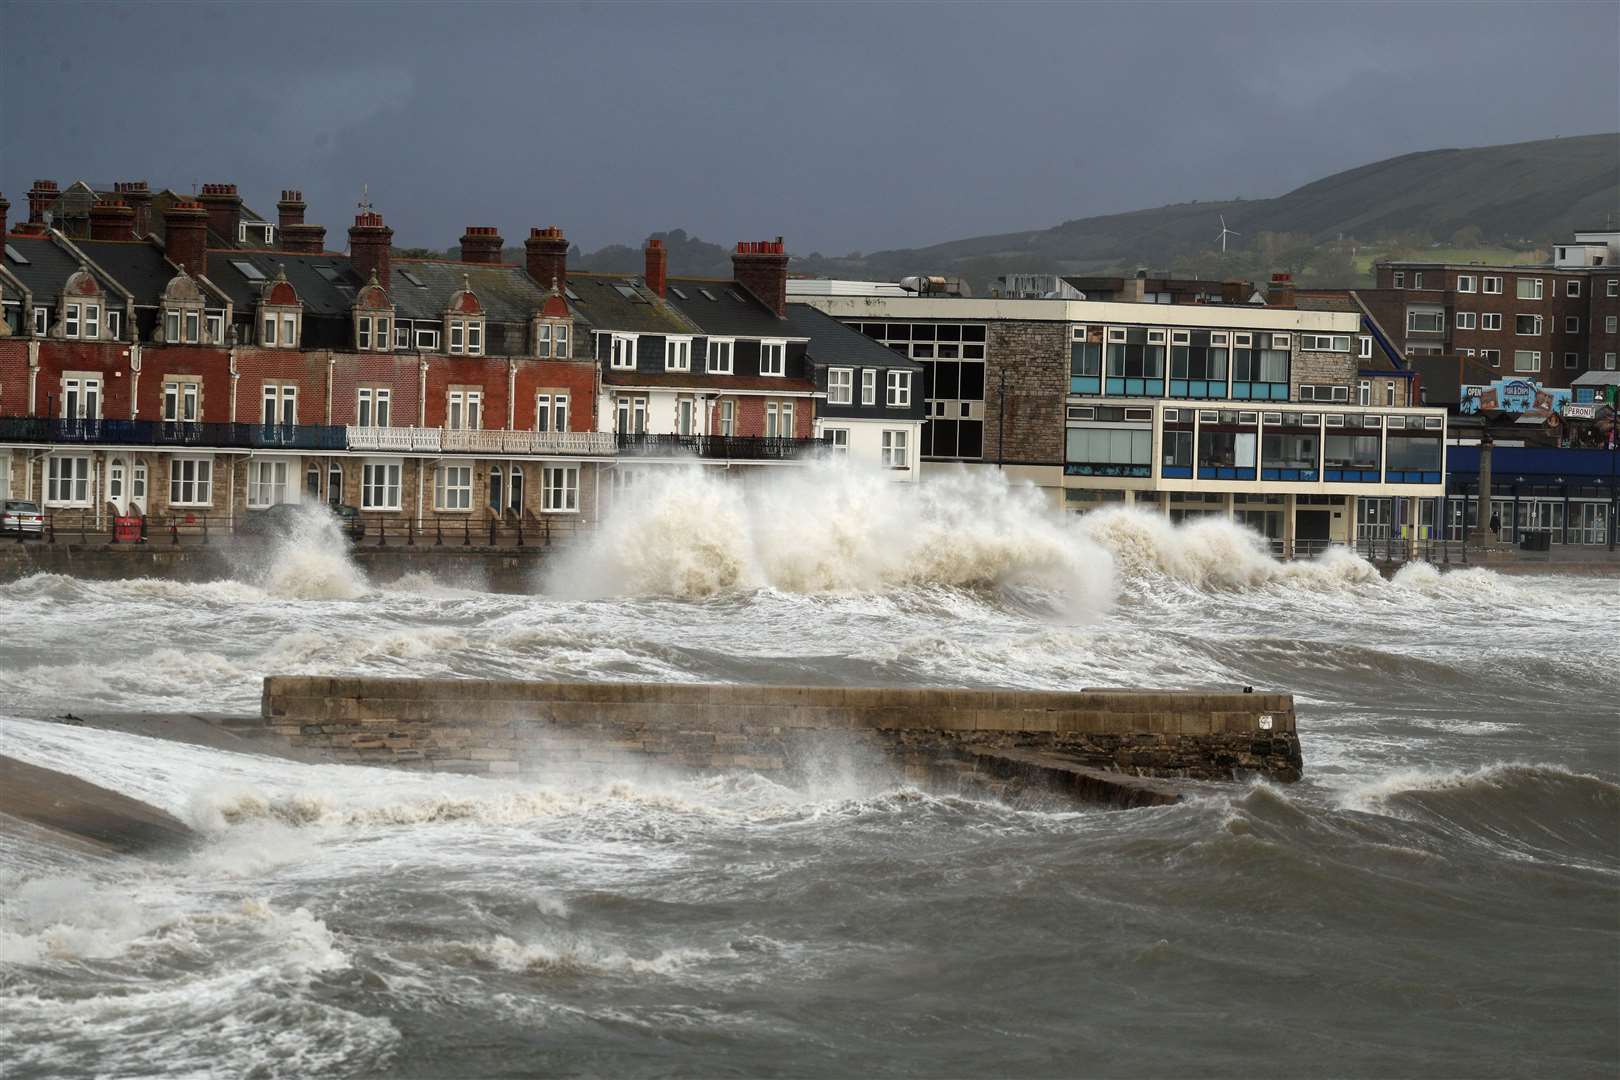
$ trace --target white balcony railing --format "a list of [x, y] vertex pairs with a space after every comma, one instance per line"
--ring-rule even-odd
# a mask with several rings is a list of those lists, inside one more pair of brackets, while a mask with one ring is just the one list
[[434, 452], [441, 449], [441, 431], [435, 428], [393, 427], [365, 427], [350, 426], [345, 430], [349, 450], [360, 450], [400, 452]]
[[548, 432], [489, 430], [454, 430], [433, 428], [349, 426], [346, 430], [347, 447], [352, 450], [384, 452], [446, 452], [483, 454], [495, 456], [522, 455], [612, 456], [616, 451], [616, 441], [613, 433], [593, 432]]

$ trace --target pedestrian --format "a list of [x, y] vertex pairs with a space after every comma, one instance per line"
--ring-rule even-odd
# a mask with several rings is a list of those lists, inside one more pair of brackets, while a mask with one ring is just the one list
[[1494, 511], [1489, 521], [1489, 528], [1495, 539], [1500, 540], [1500, 535], [1501, 519], [1499, 513]]

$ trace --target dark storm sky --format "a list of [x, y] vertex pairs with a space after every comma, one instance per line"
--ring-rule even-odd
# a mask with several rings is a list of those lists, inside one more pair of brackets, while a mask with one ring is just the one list
[[1411, 151], [1620, 129], [1620, 4], [850, 4], [224, 4], [220, 6], [0, 2], [0, 185], [20, 218], [31, 179], [148, 180], [156, 187], [231, 180], [268, 217], [281, 187], [299, 187], [339, 245], [364, 183], [403, 245], [450, 246], [466, 224], [494, 224], [513, 242], [532, 225], [556, 223], [587, 250], [677, 226], [717, 242], [786, 234], [792, 251], [833, 254], [934, 242], [1189, 199], [1270, 196], [1344, 168]]

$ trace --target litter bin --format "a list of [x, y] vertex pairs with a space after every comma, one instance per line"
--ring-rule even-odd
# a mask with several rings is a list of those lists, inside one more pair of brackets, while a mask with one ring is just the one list
[[135, 543], [140, 541], [142, 519], [137, 516], [120, 516], [114, 518], [114, 540], [119, 543]]

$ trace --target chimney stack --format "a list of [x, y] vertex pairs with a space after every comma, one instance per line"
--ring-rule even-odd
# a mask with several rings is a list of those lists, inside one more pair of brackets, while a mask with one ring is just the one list
[[783, 238], [779, 236], [773, 241], [739, 242], [732, 257], [734, 279], [769, 307], [780, 317], [785, 317], [788, 257], [786, 253]]
[[543, 228], [531, 228], [530, 235], [525, 242], [527, 271], [531, 278], [543, 288], [551, 288], [554, 282], [559, 289], [567, 289], [567, 270], [566, 266], [568, 243], [561, 229], [553, 225]]
[[200, 203], [182, 199], [168, 207], [164, 212], [166, 253], [170, 261], [184, 268], [189, 275], [198, 276], [206, 273], [205, 261], [208, 223], [208, 212]]
[[666, 292], [668, 261], [668, 251], [664, 248], [662, 240], [654, 238], [649, 240], [645, 252], [645, 282], [648, 288], [661, 298], [665, 297]]
[[278, 231], [284, 234], [290, 226], [300, 226], [304, 224], [307, 205], [300, 190], [283, 190], [277, 206], [279, 216]]
[[280, 249], [290, 253], [319, 254], [324, 251], [325, 227], [320, 225], [299, 223], [282, 225]]
[[374, 273], [385, 291], [391, 289], [391, 247], [392, 229], [385, 225], [381, 214], [367, 209], [356, 215], [355, 223], [349, 230], [350, 259], [357, 274], [364, 282]]
[[1296, 303], [1295, 287], [1290, 273], [1272, 273], [1267, 289], [1266, 302], [1268, 306], [1293, 308]]
[[151, 213], [152, 195], [146, 181], [116, 182], [114, 188], [115, 195], [129, 206], [133, 212], [133, 232], [136, 237], [144, 237], [152, 233], [152, 218]]
[[461, 239], [461, 261], [469, 263], [498, 264], [501, 260], [503, 241], [496, 227], [484, 226], [468, 226]]
[[0, 193], [0, 239], [9, 233], [7, 226], [10, 203], [4, 198], [3, 193]]
[[198, 201], [206, 209], [208, 226], [228, 244], [236, 244], [238, 240], [242, 201], [234, 184], [208, 183], [203, 185]]
[[47, 211], [58, 195], [58, 186], [54, 180], [37, 179], [28, 193], [29, 207], [28, 222], [33, 223], [43, 223]]
[[135, 211], [120, 198], [94, 203], [89, 209], [90, 229], [90, 240], [100, 240], [129, 241], [134, 239], [134, 227]]

